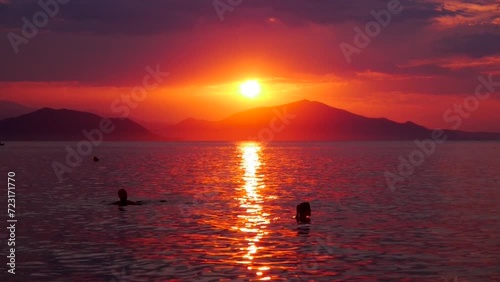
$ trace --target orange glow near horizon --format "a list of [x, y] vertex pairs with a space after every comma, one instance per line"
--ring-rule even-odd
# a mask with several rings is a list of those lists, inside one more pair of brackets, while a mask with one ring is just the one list
[[[382, 84], [385, 88], [389, 79], [391, 87], [403, 88], [411, 81], [405, 76], [397, 76], [374, 72], [359, 73], [355, 78], [349, 79], [332, 76], [297, 75], [289, 77], [259, 77], [260, 93], [254, 100], [240, 94], [242, 79], [217, 83], [165, 85], [149, 91], [146, 99], [130, 109], [130, 118], [147, 127], [148, 122], [175, 124], [187, 118], [202, 119], [212, 121], [222, 120], [235, 113], [259, 107], [272, 107], [306, 99], [319, 102], [363, 116], [376, 118], [384, 117], [397, 122], [411, 121], [429, 128], [450, 128], [443, 120], [443, 112], [457, 103], [463, 102], [463, 94], [436, 95], [419, 92], [392, 91], [388, 89], [377, 90]], [[0, 100], [6, 100], [37, 108], [63, 108], [91, 112], [108, 117], [114, 117], [119, 115], [110, 109], [113, 101], [131, 93], [133, 86], [99, 86], [83, 85], [76, 82], [5, 82], [0, 84], [4, 91], [0, 96]], [[468, 131], [483, 131], [500, 132], [500, 125], [496, 122], [500, 105], [500, 100], [490, 98], [487, 103], [482, 103], [471, 119], [465, 120], [462, 129]], [[497, 58], [491, 58], [480, 61], [481, 64], [493, 65]], [[435, 79], [422, 77], [418, 80], [422, 82], [435, 83]], [[471, 64], [472, 62], [463, 60], [455, 62], [456, 68], [461, 64]], [[443, 61], [447, 66], [452, 62]], [[423, 62], [413, 62], [418, 65]], [[472, 86], [470, 94], [474, 92]]]

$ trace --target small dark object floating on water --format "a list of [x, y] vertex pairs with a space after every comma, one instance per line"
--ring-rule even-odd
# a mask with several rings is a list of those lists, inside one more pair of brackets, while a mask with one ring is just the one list
[[309, 202], [303, 202], [296, 206], [296, 214], [295, 218], [298, 224], [308, 224], [312, 221], [310, 220], [311, 214], [311, 208]]
[[0, 146], [4, 146], [6, 144], [1, 142], [0, 141]]
[[99, 157], [98, 159], [95, 155], [93, 159], [95, 161], [93, 162], [98, 162], [99, 161]]

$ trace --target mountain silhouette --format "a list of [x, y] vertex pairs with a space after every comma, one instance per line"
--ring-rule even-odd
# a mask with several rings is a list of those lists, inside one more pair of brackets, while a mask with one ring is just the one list
[[[44, 108], [18, 117], [10, 118], [0, 121], [0, 140], [41, 141], [85, 140], [82, 130], [89, 131], [100, 128], [100, 123], [103, 118], [97, 115], [90, 113], [64, 109], [58, 109]], [[129, 119], [111, 118], [110, 119], [115, 128], [112, 132], [103, 134], [105, 141], [120, 140], [140, 141], [143, 140], [158, 140], [163, 139], [158, 136], [153, 134], [137, 123]]]
[[[192, 119], [187, 119], [173, 126], [166, 132], [167, 136], [179, 140], [204, 141], [230, 141], [245, 140], [268, 141], [359, 141], [392, 140], [410, 140], [431, 138], [432, 130], [416, 124], [412, 122], [400, 123], [383, 118], [369, 118], [351, 113], [347, 111], [331, 107], [323, 103], [306, 100], [300, 101], [274, 107], [261, 107], [237, 113], [219, 121], [211, 121]], [[460, 131], [444, 130], [449, 138], [455, 140], [500, 140], [500, 133], [473, 133]]]
[[[419, 140], [432, 138], [432, 130], [411, 122], [399, 123], [383, 118], [369, 118], [338, 109], [319, 102], [304, 100], [274, 107], [261, 107], [237, 113], [219, 121], [211, 121], [188, 118], [174, 125], [165, 125], [162, 129], [162, 137], [153, 133], [139, 124], [129, 119], [110, 118], [116, 130], [103, 136], [105, 141], [160, 141], [165, 140], [188, 141], [245, 141], [249, 140], [260, 141], [346, 141]], [[83, 129], [88, 131], [99, 128], [102, 117], [95, 114], [73, 110], [44, 108], [30, 113], [0, 121], [0, 140], [37, 141], [45, 141], [84, 140]], [[500, 140], [500, 133], [477, 133], [460, 131], [444, 130], [449, 140]]]
[[4, 100], [0, 101], [0, 121], [7, 118], [20, 116], [34, 111], [36, 110], [35, 108], [31, 108], [17, 103], [8, 101], [2, 101]]

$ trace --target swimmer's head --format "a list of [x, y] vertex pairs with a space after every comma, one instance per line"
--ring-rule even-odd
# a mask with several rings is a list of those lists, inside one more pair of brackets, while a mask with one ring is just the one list
[[127, 199], [127, 193], [125, 189], [121, 189], [118, 191], [118, 195], [121, 201], [126, 201]]
[[311, 212], [311, 208], [309, 203], [308, 202], [304, 202], [296, 206], [296, 217], [295, 217], [298, 223], [302, 222], [305, 223], [310, 223]]

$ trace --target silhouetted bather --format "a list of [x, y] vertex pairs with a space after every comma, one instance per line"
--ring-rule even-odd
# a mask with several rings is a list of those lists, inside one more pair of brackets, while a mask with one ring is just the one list
[[120, 199], [120, 201], [118, 201], [111, 204], [116, 205], [123, 206], [132, 205], [141, 205], [141, 203], [131, 201], [127, 200], [127, 193], [125, 189], [121, 189], [118, 191], [118, 195]]
[[98, 159], [95, 155], [93, 159], [95, 161], [93, 162], [98, 162], [99, 161], [99, 157]]
[[311, 214], [311, 208], [309, 203], [308, 202], [304, 202], [296, 206], [296, 216], [295, 216], [297, 223], [302, 224], [311, 222], [310, 218]]

